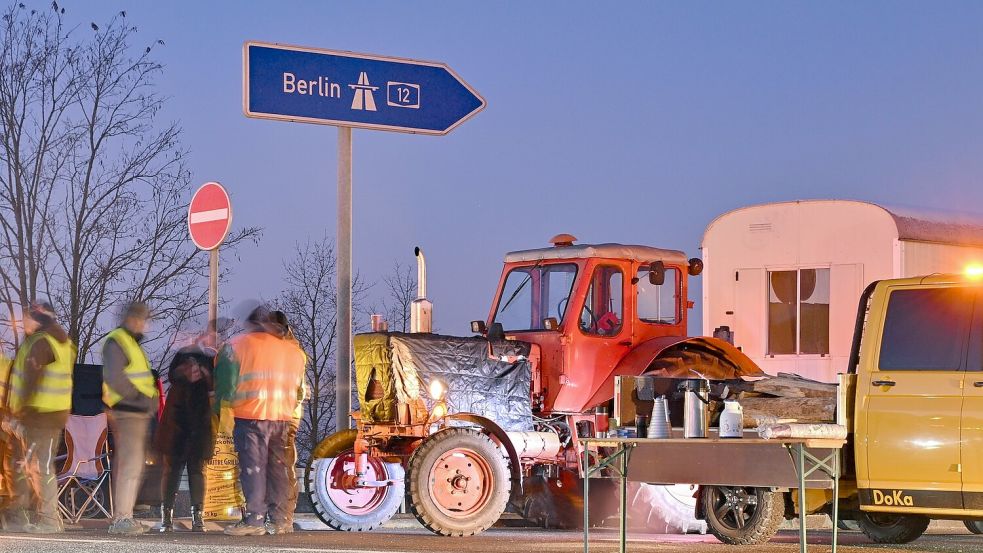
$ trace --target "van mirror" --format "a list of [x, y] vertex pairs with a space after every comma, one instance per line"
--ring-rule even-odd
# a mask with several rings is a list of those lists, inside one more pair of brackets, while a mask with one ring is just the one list
[[665, 280], [665, 273], [666, 271], [664, 263], [660, 260], [652, 263], [649, 268], [649, 274], [648, 276], [650, 284], [660, 286], [664, 284]]
[[485, 334], [487, 331], [485, 321], [481, 320], [477, 320], [475, 321], [471, 321], [470, 326], [471, 324], [471, 331], [476, 334]]

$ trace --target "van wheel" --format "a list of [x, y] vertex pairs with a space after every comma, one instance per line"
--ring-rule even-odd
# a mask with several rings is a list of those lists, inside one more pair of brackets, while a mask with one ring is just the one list
[[489, 436], [476, 430], [463, 428], [451, 428], [439, 432], [426, 439], [413, 453], [409, 462], [409, 497], [411, 510], [422, 525], [436, 534], [447, 536], [467, 536], [477, 534], [490, 527], [499, 520], [507, 505], [510, 495], [512, 482], [508, 462], [501, 449]]
[[784, 518], [785, 502], [781, 492], [773, 492], [766, 488], [741, 487], [707, 486], [700, 495], [701, 509], [705, 516], [709, 531], [722, 542], [731, 545], [754, 545], [768, 542], [775, 534]]
[[983, 534], [983, 520], [965, 520], [964, 524], [969, 531], [974, 534]]
[[862, 532], [875, 543], [886, 544], [903, 544], [908, 543], [918, 538], [926, 531], [930, 522], [929, 518], [918, 515], [899, 515], [884, 513], [875, 513], [862, 511], [857, 514], [856, 520]]

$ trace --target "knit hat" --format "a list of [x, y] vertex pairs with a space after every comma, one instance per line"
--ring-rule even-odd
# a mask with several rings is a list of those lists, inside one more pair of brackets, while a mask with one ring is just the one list
[[29, 306], [28, 314], [31, 318], [41, 324], [47, 324], [55, 321], [56, 319], [53, 306], [47, 301], [37, 301]]

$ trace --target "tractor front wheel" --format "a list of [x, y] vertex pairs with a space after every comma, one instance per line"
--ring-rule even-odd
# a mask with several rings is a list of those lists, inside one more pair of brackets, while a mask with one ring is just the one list
[[381, 487], [349, 487], [343, 477], [346, 473], [354, 474], [354, 445], [357, 434], [356, 430], [346, 430], [327, 437], [315, 449], [308, 464], [305, 474], [306, 491], [318, 518], [331, 528], [344, 531], [367, 531], [377, 527], [388, 521], [398, 510], [405, 492], [404, 469], [399, 463], [386, 462], [369, 456], [366, 476], [369, 481], [394, 480], [389, 485]]
[[493, 525], [504, 512], [510, 495], [512, 482], [507, 460], [499, 446], [487, 435], [477, 430], [464, 428], [451, 428], [439, 432], [426, 439], [414, 452], [409, 461], [409, 496], [411, 509], [422, 525], [438, 535], [453, 536], [465, 536], [477, 534]]

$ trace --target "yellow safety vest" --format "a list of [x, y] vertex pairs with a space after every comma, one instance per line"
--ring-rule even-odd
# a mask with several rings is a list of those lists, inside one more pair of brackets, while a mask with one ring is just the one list
[[[41, 413], [67, 411], [71, 410], [75, 348], [71, 341], [60, 342], [45, 332], [36, 332], [28, 337], [18, 350], [12, 368], [10, 382], [8, 403], [10, 410], [16, 413], [25, 408], [32, 408]], [[54, 361], [45, 366], [36, 391], [31, 398], [24, 398], [24, 385], [27, 360], [34, 345], [42, 339], [46, 339], [53, 353]]]
[[9, 388], [8, 383], [12, 366], [12, 361], [0, 352], [0, 410], [6, 409], [7, 405], [8, 390]]
[[[151, 398], [155, 398], [159, 395], [153, 374], [146, 356], [138, 342], [124, 328], [118, 328], [109, 333], [106, 340], [115, 340], [127, 358], [129, 362], [124, 369], [124, 373], [140, 393]], [[104, 381], [103, 386], [103, 402], [108, 406], [113, 408], [123, 397], [115, 391]]]

